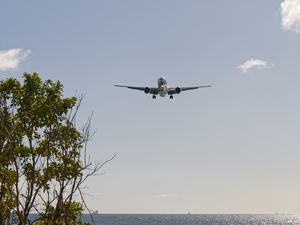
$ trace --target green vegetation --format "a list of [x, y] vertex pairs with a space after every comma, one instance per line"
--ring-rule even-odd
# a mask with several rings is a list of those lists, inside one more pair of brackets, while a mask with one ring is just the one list
[[[86, 207], [83, 193], [81, 188], [84, 181], [90, 176], [94, 174], [108, 161], [92, 163], [86, 154], [86, 144], [93, 134], [90, 128], [90, 117], [82, 130], [78, 130], [75, 125], [75, 120], [82, 98], [71, 97], [63, 98], [63, 86], [59, 81], [55, 82], [50, 80], [42, 81], [37, 73], [29, 74], [25, 72], [23, 85], [13, 77], [0, 81], [0, 225], [13, 223], [21, 225], [30, 224], [86, 224], [79, 221], [81, 214]], [[39, 215], [36, 221], [28, 221], [29, 214], [34, 212]]]

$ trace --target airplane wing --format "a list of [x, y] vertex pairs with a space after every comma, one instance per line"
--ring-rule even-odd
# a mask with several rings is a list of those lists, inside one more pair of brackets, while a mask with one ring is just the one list
[[117, 87], [122, 87], [131, 89], [135, 90], [144, 91], [147, 95], [148, 93], [153, 94], [158, 94], [158, 88], [150, 87], [151, 88], [147, 87], [140, 87], [130, 86], [118, 85], [114, 85]]
[[170, 95], [174, 94], [178, 94], [183, 91], [192, 90], [200, 88], [204, 88], [211, 87], [211, 85], [206, 85], [202, 86], [197, 86], [187, 87], [183, 87], [169, 88], [168, 90], [168, 94]]

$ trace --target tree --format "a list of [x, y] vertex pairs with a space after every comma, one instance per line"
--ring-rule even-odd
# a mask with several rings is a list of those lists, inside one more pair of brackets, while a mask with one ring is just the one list
[[[87, 156], [86, 149], [87, 143], [93, 135], [91, 128], [91, 118], [88, 119], [83, 129], [79, 131], [76, 127], [75, 120], [82, 98], [71, 97], [63, 98], [63, 87], [62, 83], [49, 80], [43, 81], [37, 73], [30, 74], [24, 73], [24, 81], [22, 85], [15, 77], [0, 81], [0, 225], [8, 224], [10, 220], [20, 225], [31, 224], [84, 224], [78, 219], [86, 206], [82, 189], [82, 185], [88, 177], [97, 173], [104, 164], [113, 159], [115, 155], [109, 160], [93, 163]], [[34, 221], [29, 221], [29, 214], [34, 211], [40, 216]]]

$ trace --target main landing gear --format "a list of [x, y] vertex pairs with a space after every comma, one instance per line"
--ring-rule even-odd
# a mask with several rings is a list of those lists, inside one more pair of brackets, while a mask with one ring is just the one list
[[170, 95], [170, 99], [173, 99], [173, 95]]
[[152, 99], [156, 99], [156, 95], [154, 95], [153, 94]]

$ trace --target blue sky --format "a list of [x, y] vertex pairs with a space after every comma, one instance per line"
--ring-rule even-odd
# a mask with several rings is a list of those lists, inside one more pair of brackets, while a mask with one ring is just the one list
[[[105, 175], [91, 178], [87, 183], [87, 201], [92, 209], [110, 213], [186, 213], [189, 209], [193, 213], [300, 213], [299, 147], [300, 115], [299, 99], [300, 7], [300, 0], [264, 0], [240, 1], [236, 0], [188, 1], [170, 0], [154, 1], [122, 0], [104, 1], [1, 1], [0, 14], [0, 79], [12, 76], [20, 78], [23, 72], [39, 72], [44, 79], [60, 80], [64, 83], [66, 96], [83, 93], [86, 97], [81, 109], [80, 118], [82, 123], [93, 111], [94, 115], [93, 126], [98, 131], [89, 145], [90, 156], [98, 160], [105, 160], [118, 151], [118, 157], [104, 168]], [[213, 85], [212, 88], [188, 92], [178, 95], [171, 101], [167, 98], [159, 98], [155, 100], [141, 92], [115, 88], [114, 84], [145, 86], [154, 86], [159, 76], [166, 76], [170, 86]]]

